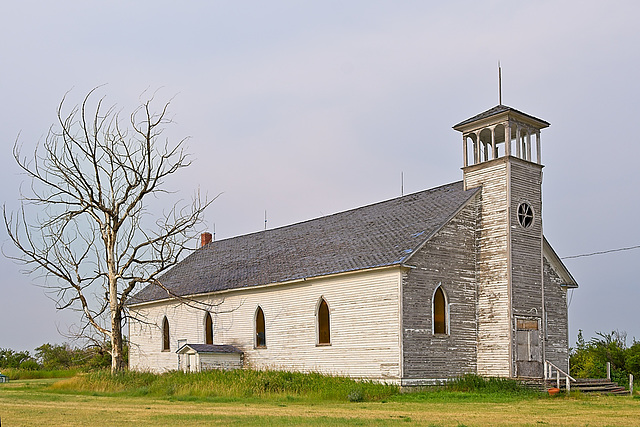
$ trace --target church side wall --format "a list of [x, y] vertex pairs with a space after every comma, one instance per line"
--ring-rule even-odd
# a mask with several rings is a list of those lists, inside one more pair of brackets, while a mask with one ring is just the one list
[[[232, 344], [244, 352], [245, 365], [260, 369], [266, 368], [301, 371], [311, 371], [398, 382], [400, 375], [400, 325], [399, 298], [401, 279], [400, 267], [314, 279], [292, 284], [250, 288], [222, 293], [200, 300], [217, 306], [212, 309], [214, 323], [214, 344]], [[131, 342], [139, 344], [130, 351], [131, 369], [159, 371], [177, 369], [178, 359], [175, 353], [179, 340], [185, 340], [189, 343], [204, 343], [204, 313], [184, 304], [166, 303], [139, 307], [138, 311], [153, 324], [149, 325], [131, 321]], [[316, 309], [322, 296], [326, 300], [330, 313], [331, 345], [317, 345]], [[254, 348], [255, 316], [258, 305], [263, 309], [266, 326], [266, 348]], [[159, 327], [165, 314], [169, 320], [171, 335], [171, 352], [161, 352], [162, 335]]]
[[569, 372], [569, 359], [568, 350], [569, 346], [568, 337], [568, 321], [567, 290], [561, 286], [562, 280], [554, 270], [545, 258], [544, 263], [545, 310], [546, 312], [546, 359], [550, 361], [566, 372]]
[[507, 158], [501, 158], [464, 169], [465, 188], [472, 188], [482, 186], [477, 261], [478, 322], [477, 373], [483, 376], [510, 376], [511, 354], [511, 316], [509, 280], [508, 205], [504, 200], [508, 193], [507, 178]]
[[[203, 312], [174, 302], [130, 307], [129, 312], [129, 338], [130, 342], [129, 355], [129, 369], [139, 371], [162, 372], [180, 369], [179, 360], [176, 352], [179, 346], [178, 340], [185, 340], [179, 344], [189, 343], [202, 343], [204, 337]], [[165, 315], [169, 323], [169, 341], [170, 347], [168, 351], [162, 351], [163, 339], [162, 325]]]
[[[420, 384], [422, 380], [451, 378], [466, 373], [476, 373], [477, 341], [475, 266], [476, 226], [479, 197], [466, 206], [421, 249], [407, 262], [415, 267], [406, 274], [403, 287], [403, 385]], [[434, 292], [438, 286], [442, 286], [446, 296], [449, 309], [449, 334], [433, 334], [432, 308]]]

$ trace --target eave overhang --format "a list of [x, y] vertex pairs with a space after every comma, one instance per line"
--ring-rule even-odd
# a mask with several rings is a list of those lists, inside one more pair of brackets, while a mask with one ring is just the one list
[[543, 252], [544, 256], [548, 261], [557, 274], [558, 274], [563, 281], [562, 286], [573, 289], [579, 287], [576, 281], [571, 274], [560, 258], [551, 246], [545, 237], [543, 237]]

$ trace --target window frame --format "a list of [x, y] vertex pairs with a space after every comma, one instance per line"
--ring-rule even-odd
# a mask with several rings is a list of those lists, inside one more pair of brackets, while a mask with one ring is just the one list
[[[332, 346], [331, 335], [331, 329], [332, 331], [331, 322], [331, 311], [329, 305], [324, 296], [321, 296], [318, 301], [316, 305], [315, 315], [316, 325], [316, 346], [319, 347]], [[323, 302], [326, 307], [326, 317], [327, 315], [326, 323], [328, 340], [325, 342], [321, 342], [322, 331], [320, 314], [320, 310], [323, 304]]]
[[[267, 348], [266, 339], [266, 317], [264, 311], [260, 305], [258, 305], [255, 311], [254, 318], [254, 349], [260, 349]], [[262, 343], [259, 342], [259, 333], [258, 316], [261, 315], [262, 319]]]
[[204, 343], [212, 345], [214, 341], [214, 333], [213, 320], [211, 314], [207, 311], [204, 317]]
[[522, 200], [518, 205], [516, 209], [516, 217], [518, 224], [521, 228], [526, 230], [530, 229], [534, 226], [536, 218], [536, 214], [534, 209], [531, 203], [526, 200]]
[[[449, 299], [447, 293], [440, 282], [435, 289], [432, 295], [431, 303], [432, 325], [432, 334], [435, 336], [450, 336], [450, 308]], [[442, 294], [444, 315], [443, 323], [444, 321], [444, 332], [436, 332], [436, 296], [439, 290]]]
[[166, 315], [163, 317], [162, 326], [162, 349], [161, 351], [165, 352], [169, 352], [170, 350], [170, 327], [168, 319]]

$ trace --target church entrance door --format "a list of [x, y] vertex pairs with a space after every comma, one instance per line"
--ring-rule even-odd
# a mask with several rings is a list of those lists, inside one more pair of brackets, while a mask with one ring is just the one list
[[516, 376], [521, 377], [528, 377], [541, 378], [543, 375], [542, 352], [541, 339], [539, 323], [539, 319], [535, 318], [516, 318]]

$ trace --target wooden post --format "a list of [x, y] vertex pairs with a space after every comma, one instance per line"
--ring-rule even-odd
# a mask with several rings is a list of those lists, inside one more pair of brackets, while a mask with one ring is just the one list
[[557, 388], [560, 389], [560, 373], [558, 369], [556, 369], [556, 378]]
[[633, 374], [629, 374], [629, 385], [630, 395], [633, 396], [633, 382], [634, 378]]
[[569, 394], [570, 392], [571, 387], [570, 384], [570, 379], [568, 375], [566, 377], [566, 393]]
[[610, 362], [607, 362], [606, 369], [607, 367], [607, 379], [610, 380], [611, 380], [611, 366]]
[[507, 157], [511, 155], [511, 131], [510, 124], [508, 121], [504, 124], [505, 134], [505, 157]]
[[473, 140], [474, 160], [474, 164], [476, 164], [480, 163], [480, 156], [479, 143], [479, 139], [478, 135], [475, 135], [477, 139]]
[[467, 167], [468, 165], [468, 161], [467, 142], [467, 138], [463, 133], [463, 161], [464, 167]]
[[497, 151], [495, 139], [495, 127], [491, 129], [491, 143], [492, 155], [492, 159], [496, 159], [498, 157], [497, 155]]

